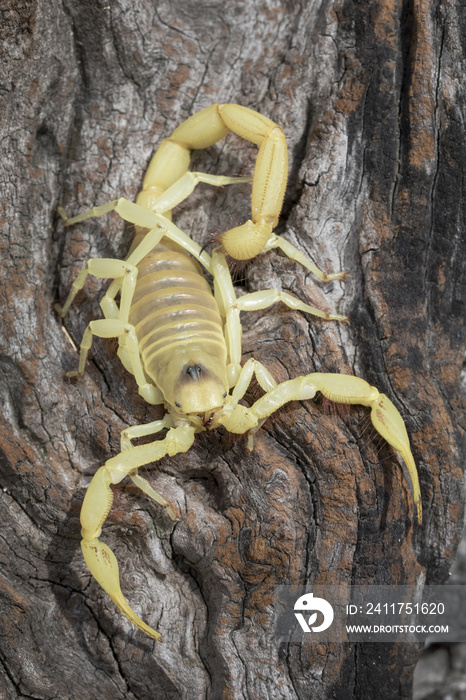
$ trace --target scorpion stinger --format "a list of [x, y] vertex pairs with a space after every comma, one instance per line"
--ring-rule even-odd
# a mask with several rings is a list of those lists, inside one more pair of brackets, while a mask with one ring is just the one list
[[[241, 367], [241, 311], [265, 309], [277, 302], [328, 321], [345, 321], [347, 317], [319, 310], [283, 291], [263, 290], [236, 297], [225, 255], [243, 261], [276, 247], [324, 281], [345, 279], [346, 272], [324, 273], [289, 242], [273, 233], [280, 214], [287, 181], [287, 147], [283, 130], [269, 119], [245, 107], [227, 104], [208, 107], [185, 121], [160, 146], [151, 160], [136, 203], [120, 198], [69, 219], [60, 207], [60, 214], [66, 226], [114, 211], [136, 227], [136, 235], [127, 260], [91, 259], [83, 266], [63, 306], [56, 307], [63, 318], [79, 290], [84, 286], [88, 274], [112, 280], [100, 304], [105, 318], [90, 322], [83, 336], [78, 370], [68, 376], [82, 375], [93, 336], [118, 338], [118, 355], [126, 369], [133, 374], [140, 393], [149, 404], [164, 404], [166, 412], [164, 419], [126, 429], [122, 434], [120, 454], [108, 460], [94, 475], [85, 497], [81, 513], [83, 555], [92, 574], [130, 621], [158, 641], [162, 636], [138, 617], [121, 594], [117, 561], [112, 551], [98, 539], [113, 501], [112, 487], [128, 476], [147, 495], [165, 508], [171, 519], [176, 520], [175, 507], [153, 489], [137, 468], [190, 449], [197, 433], [221, 426], [237, 434], [249, 433], [248, 448], [253, 448], [253, 436], [267, 417], [288, 401], [312, 399], [317, 392], [336, 402], [369, 406], [374, 427], [401, 455], [410, 473], [419, 524], [422, 518], [421, 499], [418, 477], [403, 419], [389, 398], [360, 378], [346, 375], [314, 373], [278, 384], [262, 363], [252, 358]], [[171, 221], [171, 210], [191, 193], [199, 182], [220, 186], [251, 180], [189, 172], [190, 149], [208, 148], [224, 137], [229, 130], [260, 146], [252, 184], [252, 220], [221, 235], [221, 246], [210, 255]], [[249, 408], [240, 404], [254, 375], [265, 394]], [[134, 446], [131, 440], [165, 431], [166, 435], [147, 444]], [[213, 275], [214, 295], [205, 279], [200, 264]]]

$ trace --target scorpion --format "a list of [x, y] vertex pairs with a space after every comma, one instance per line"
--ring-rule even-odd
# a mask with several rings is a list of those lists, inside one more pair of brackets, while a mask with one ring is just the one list
[[[68, 372], [69, 377], [83, 375], [93, 336], [118, 339], [118, 357], [137, 382], [139, 394], [150, 404], [163, 404], [166, 412], [162, 419], [128, 428], [121, 433], [121, 452], [98, 469], [89, 485], [81, 507], [82, 552], [89, 571], [127, 618], [149, 636], [161, 642], [161, 635], [135, 613], [121, 592], [117, 557], [99, 538], [113, 501], [112, 487], [128, 476], [139, 489], [166, 509], [171, 520], [177, 520], [173, 506], [138, 473], [138, 467], [190, 450], [197, 433], [222, 426], [234, 434], [248, 433], [248, 449], [253, 448], [253, 436], [265, 419], [288, 401], [313, 399], [318, 392], [335, 403], [367, 405], [374, 428], [403, 458], [411, 479], [418, 521], [422, 521], [421, 495], [417, 471], [403, 418], [388, 397], [359, 377], [332, 373], [314, 373], [277, 383], [265, 366], [252, 357], [241, 366], [241, 335], [240, 312], [266, 309], [277, 302], [328, 321], [346, 321], [346, 316], [326, 313], [281, 290], [263, 290], [236, 296], [227, 260], [247, 260], [276, 248], [325, 282], [345, 279], [347, 272], [324, 273], [292, 244], [273, 232], [279, 220], [288, 177], [287, 143], [283, 129], [268, 118], [251, 109], [234, 104], [215, 104], [192, 115], [163, 140], [152, 158], [135, 203], [121, 197], [69, 219], [61, 206], [58, 211], [66, 227], [114, 211], [135, 227], [136, 233], [127, 259], [88, 259], [77, 277], [63, 306], [55, 306], [62, 319], [89, 275], [112, 281], [100, 303], [104, 318], [90, 321], [82, 338], [78, 371]], [[172, 222], [171, 210], [189, 196], [200, 182], [219, 187], [252, 180], [251, 220], [220, 235], [219, 244], [210, 255]], [[253, 178], [218, 176], [189, 170], [191, 150], [209, 148], [231, 132], [259, 146]], [[254, 376], [264, 393], [250, 407], [240, 404]], [[165, 437], [134, 446], [133, 440], [165, 431]], [[202, 267], [212, 275], [214, 293], [204, 277]]]

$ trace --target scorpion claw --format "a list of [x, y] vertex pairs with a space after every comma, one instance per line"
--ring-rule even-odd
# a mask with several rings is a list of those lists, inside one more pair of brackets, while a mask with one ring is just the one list
[[121, 590], [119, 580], [119, 567], [115, 556], [111, 549], [105, 544], [95, 538], [89, 541], [82, 540], [81, 545], [84, 558], [87, 565], [92, 575], [126, 617], [143, 632], [154, 639], [161, 642], [162, 638], [161, 634], [150, 627], [139, 618], [124, 597]]
[[[401, 456], [408, 470], [411, 479], [413, 490], [413, 497], [417, 512], [418, 523], [422, 524], [422, 507], [419, 480], [415, 462], [410, 447], [407, 431], [402, 417], [395, 406], [385, 394], [379, 393], [378, 389], [370, 385], [359, 377], [324, 373], [315, 373], [305, 377], [283, 383], [269, 393], [269, 398], [274, 395], [275, 407], [281, 404], [283, 400], [280, 395], [287, 401], [293, 398], [302, 400], [312, 398], [318, 390], [327, 398], [338, 403], [363, 405], [371, 408], [371, 420], [376, 430]], [[261, 405], [266, 406], [266, 402], [263, 397], [253, 405], [252, 409], [260, 418], [271, 413], [263, 410]], [[285, 395], [283, 387], [290, 387], [289, 392]], [[297, 386], [297, 391], [293, 391], [293, 386]]]
[[379, 394], [377, 398], [372, 404], [371, 419], [374, 426], [379, 433], [402, 457], [408, 470], [411, 480], [413, 488], [413, 497], [417, 512], [418, 523], [422, 524], [422, 507], [420, 487], [416, 466], [411, 451], [408, 436], [404, 422], [399, 412], [389, 398], [384, 394]]

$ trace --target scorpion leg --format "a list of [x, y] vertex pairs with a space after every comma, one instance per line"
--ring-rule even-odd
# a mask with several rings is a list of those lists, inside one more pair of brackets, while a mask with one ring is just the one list
[[163, 403], [163, 397], [159, 390], [150, 382], [148, 382], [142, 365], [136, 333], [134, 326], [121, 320], [115, 319], [98, 319], [90, 322], [84, 333], [81, 344], [79, 366], [77, 371], [71, 371], [67, 373], [67, 377], [83, 376], [88, 353], [91, 347], [93, 335], [103, 338], [118, 338], [119, 342], [118, 356], [127, 370], [134, 375], [140, 395], [149, 403], [155, 405]]
[[194, 442], [194, 427], [181, 426], [169, 430], [165, 438], [146, 445], [133, 447], [108, 460], [95, 474], [87, 490], [81, 511], [82, 539], [81, 545], [85, 562], [93, 576], [127, 618], [152, 638], [161, 641], [161, 635], [141, 620], [132, 609], [121, 592], [118, 563], [114, 554], [110, 548], [99, 540], [102, 528], [110, 510], [113, 500], [111, 485], [119, 483], [127, 475], [133, 475], [133, 482], [149, 496], [166, 507], [171, 519], [176, 520], [173, 509], [165, 499], [154, 491], [147, 481], [137, 474], [138, 467], [160, 459], [167, 454], [171, 456], [188, 450]]
[[[133, 448], [132, 440], [136, 438], [145, 437], [156, 433], [164, 429], [174, 427], [171, 415], [167, 413], [163, 419], [157, 420], [147, 424], [137, 425], [128, 428], [122, 431], [121, 436], [121, 452]], [[136, 486], [155, 501], [166, 508], [171, 519], [175, 521], [176, 517], [172, 508], [168, 502], [159, 494], [153, 489], [148, 480], [138, 474], [138, 470], [133, 471], [135, 472], [128, 474]]]
[[238, 381], [231, 395], [232, 400], [236, 403], [243, 398], [245, 394], [253, 376], [254, 375], [262, 389], [267, 393], [276, 387], [277, 383], [273, 377], [263, 364], [251, 357], [242, 368]]
[[[121, 299], [120, 314], [127, 317], [137, 278], [137, 267], [128, 262], [114, 259], [90, 259], [84, 265], [73, 286], [63, 307], [56, 305], [56, 309], [60, 315], [64, 317], [76, 295], [83, 287], [88, 275], [91, 274], [99, 278], [123, 278]], [[92, 336], [97, 335], [101, 337], [115, 337], [128, 330], [120, 326], [122, 322], [112, 316], [104, 320], [92, 321], [85, 330], [81, 344], [81, 351], [78, 371], [68, 373], [69, 377], [83, 375], [87, 356], [92, 343]], [[142, 384], [147, 384], [145, 378]], [[142, 367], [139, 376], [141, 377]]]
[[130, 268], [128, 263], [124, 261], [116, 259], [105, 259], [107, 258], [95, 259], [91, 258], [85, 263], [73, 284], [69, 294], [63, 306], [56, 304], [55, 309], [62, 318], [65, 317], [74, 299], [78, 293], [84, 286], [89, 274], [102, 279], [114, 278], [121, 277], [127, 274], [133, 275], [137, 275], [137, 272], [132, 265]]
[[[123, 220], [150, 231], [154, 229], [163, 229], [161, 237], [166, 236], [171, 240], [177, 243], [200, 262], [207, 270], [211, 271], [211, 257], [196, 243], [164, 215], [156, 214], [135, 203], [123, 198], [119, 198], [101, 206], [93, 208], [75, 217], [68, 219], [61, 208], [62, 217], [65, 226], [69, 226], [77, 222], [90, 218], [101, 216], [111, 211], [118, 213]], [[138, 246], [133, 253], [139, 250]], [[140, 245], [144, 244], [145, 238]]]
[[290, 308], [308, 313], [326, 320], [338, 321], [343, 322], [347, 321], [347, 316], [336, 314], [330, 314], [304, 303], [292, 295], [282, 291], [272, 289], [254, 292], [243, 296], [237, 299], [236, 305], [239, 310], [244, 310], [249, 311], [265, 309], [275, 303], [280, 301]]
[[163, 418], [146, 424], [132, 426], [123, 430], [121, 434], [120, 444], [122, 452], [133, 447], [132, 440], [136, 438], [145, 437], [156, 433], [166, 428], [174, 427], [173, 420], [170, 414], [168, 412]]
[[232, 184], [247, 183], [252, 181], [252, 177], [240, 177], [218, 176], [195, 171], [187, 171], [182, 177], [169, 187], [160, 195], [154, 196], [150, 191], [143, 188], [136, 199], [136, 203], [157, 214], [162, 214], [166, 216], [170, 213], [172, 209], [178, 205], [188, 197], [199, 183], [203, 183], [219, 187], [223, 187]]
[[[80, 347], [80, 356], [78, 370], [66, 372], [69, 378], [83, 376], [88, 354], [92, 344], [92, 337], [95, 335], [102, 338], [119, 338], [119, 349], [118, 354], [125, 368], [134, 375], [140, 395], [149, 403], [154, 405], [163, 403], [163, 397], [161, 393], [152, 383], [147, 381], [143, 368], [136, 334], [134, 326], [121, 319], [109, 318], [91, 321], [84, 332]], [[123, 282], [121, 309], [128, 315], [127, 306], [124, 302], [125, 296], [124, 292], [125, 286]], [[70, 301], [68, 298], [62, 313], [66, 313]], [[134, 284], [131, 290], [131, 297], [134, 290]], [[98, 262], [106, 262], [102, 260]]]
[[[121, 318], [128, 315], [135, 286], [137, 273], [136, 266], [160, 241], [164, 234], [165, 217], [155, 223], [155, 224], [126, 261], [115, 259], [91, 259], [87, 261], [73, 284], [69, 294], [63, 306], [56, 304], [55, 308], [61, 317], [65, 317], [78, 292], [84, 287], [88, 275], [91, 274], [96, 277], [104, 279], [113, 278], [113, 281], [100, 303], [105, 318], [110, 319]], [[117, 209], [120, 200], [115, 200], [99, 207], [95, 207], [69, 220], [63, 209], [59, 207], [60, 214], [64, 220], [64, 225], [68, 226], [85, 219], [103, 215]], [[119, 310], [114, 300], [116, 295], [125, 283], [127, 287], [126, 293]], [[129, 273], [133, 274], [134, 279], [125, 279]]]
[[[251, 357], [241, 369], [239, 377], [230, 398], [230, 402], [235, 406], [238, 404], [239, 400], [243, 398], [250, 384], [251, 380], [254, 375], [262, 389], [267, 393], [271, 391], [277, 386], [277, 382], [263, 364]], [[254, 435], [260, 428], [267, 418], [265, 417], [258, 420], [257, 424], [250, 428], [248, 434], [248, 450], [253, 451]], [[239, 409], [232, 408], [234, 411]]]
[[219, 249], [215, 249], [212, 253], [212, 272], [214, 280], [214, 295], [218, 305], [221, 315], [225, 319], [224, 326], [224, 331], [228, 354], [227, 374], [230, 387], [234, 387], [237, 383], [241, 370], [242, 347], [241, 343], [242, 333], [242, 329], [240, 321], [240, 313], [238, 309], [235, 305], [236, 301], [236, 295], [234, 290], [230, 271], [224, 255]]
[[312, 399], [318, 390], [327, 398], [338, 403], [357, 404], [370, 407], [372, 423], [378, 432], [401, 456], [406, 465], [412, 482], [414, 502], [417, 510], [418, 523], [422, 523], [422, 506], [420, 488], [416, 466], [412, 455], [408, 436], [404, 422], [400, 414], [389, 398], [360, 378], [349, 375], [315, 373], [281, 383], [258, 400], [253, 405], [249, 410], [260, 420], [268, 416], [285, 403], [292, 400]]
[[[225, 319], [225, 335], [229, 356], [229, 362], [227, 369], [230, 386], [235, 386], [241, 371], [241, 359], [242, 353], [241, 342], [242, 330], [240, 320], [240, 310], [257, 310], [266, 308], [274, 303], [281, 301], [291, 308], [306, 312], [328, 320], [346, 321], [347, 317], [343, 315], [329, 314], [304, 303], [291, 295], [277, 290], [266, 290], [245, 295], [237, 299], [233, 286], [230, 272], [224, 254], [217, 248], [212, 254], [212, 271], [214, 278], [214, 288], [215, 296], [222, 315]], [[263, 387], [266, 392], [270, 388]]]
[[343, 271], [326, 274], [311, 261], [292, 244], [288, 241], [279, 236], [272, 234], [263, 250], [264, 253], [274, 248], [279, 248], [286, 256], [300, 264], [311, 272], [324, 282], [329, 282], [335, 280], [345, 280], [348, 275], [348, 271]]
[[243, 397], [250, 383], [253, 373], [266, 393], [276, 386], [276, 381], [264, 366], [252, 358], [242, 367], [240, 363], [242, 354], [241, 340], [242, 332], [239, 309], [228, 265], [222, 252], [217, 248], [212, 254], [212, 270], [214, 277], [214, 286], [215, 296], [221, 313], [225, 320], [225, 334], [230, 362], [227, 369], [230, 381], [230, 387], [234, 387], [231, 398], [235, 404]]

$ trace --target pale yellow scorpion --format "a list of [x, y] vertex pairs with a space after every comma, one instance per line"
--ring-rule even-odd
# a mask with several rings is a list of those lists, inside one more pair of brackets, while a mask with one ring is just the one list
[[[235, 434], [249, 433], [249, 447], [252, 448], [252, 436], [265, 419], [288, 401], [313, 399], [318, 391], [334, 402], [370, 406], [371, 420], [377, 431], [402, 457], [410, 473], [419, 523], [422, 517], [420, 486], [403, 418], [388, 397], [356, 376], [314, 373], [277, 384], [267, 369], [254, 358], [241, 365], [241, 336], [240, 311], [264, 309], [277, 302], [327, 320], [344, 321], [345, 316], [328, 314], [304, 303], [286, 292], [274, 290], [259, 291], [236, 297], [226, 256], [243, 261], [276, 248], [324, 281], [345, 279], [345, 272], [325, 274], [291, 244], [273, 232], [279, 218], [287, 182], [288, 166], [286, 138], [281, 127], [253, 110], [233, 104], [217, 104], [202, 110], [185, 121], [162, 143], [151, 160], [135, 204], [122, 197], [69, 219], [61, 208], [60, 212], [66, 226], [115, 211], [126, 221], [135, 225], [136, 235], [127, 259], [89, 259], [74, 283], [65, 304], [57, 309], [63, 318], [88, 275], [113, 280], [100, 304], [105, 319], [90, 321], [82, 339], [79, 370], [68, 375], [82, 375], [93, 336], [119, 339], [118, 355], [126, 369], [134, 375], [140, 395], [150, 404], [164, 404], [165, 418], [122, 431], [121, 452], [98, 469], [86, 493], [81, 512], [83, 556], [93, 576], [131, 622], [157, 641], [162, 636], [139, 618], [122, 595], [116, 555], [98, 539], [114, 499], [111, 487], [128, 476], [144, 493], [166, 508], [171, 518], [175, 520], [174, 508], [138, 472], [139, 467], [190, 449], [197, 433], [220, 425]], [[223, 177], [188, 171], [191, 150], [208, 148], [220, 140], [230, 131], [259, 146], [252, 184], [252, 220], [221, 235], [221, 245], [210, 255], [171, 222], [171, 210], [190, 195], [199, 182], [220, 186], [252, 180], [248, 178]], [[249, 407], [240, 404], [254, 375], [265, 394]], [[131, 440], [166, 430], [165, 438], [134, 447]], [[213, 295], [198, 262], [213, 276]]]

